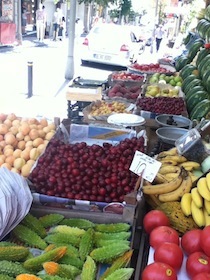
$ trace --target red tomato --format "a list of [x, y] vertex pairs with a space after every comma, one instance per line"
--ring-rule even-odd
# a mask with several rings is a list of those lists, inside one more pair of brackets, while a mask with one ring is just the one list
[[174, 243], [178, 245], [179, 245], [179, 236], [178, 232], [174, 229], [168, 226], [161, 226], [154, 228], [150, 234], [149, 240], [150, 246], [154, 248], [155, 249], [161, 244], [165, 242]]
[[181, 246], [186, 255], [189, 255], [195, 252], [202, 251], [200, 244], [200, 238], [202, 230], [200, 229], [194, 229], [189, 231], [188, 231], [182, 236], [181, 241]]
[[200, 240], [200, 245], [203, 251], [206, 255], [210, 257], [210, 226], [207, 226], [202, 230]]
[[202, 272], [197, 274], [191, 279], [194, 280], [210, 280], [210, 273], [204, 272]]
[[188, 256], [186, 263], [186, 270], [188, 274], [191, 278], [198, 274], [198, 273], [205, 272], [210, 273], [210, 268], [209, 257], [202, 252], [195, 252]]
[[141, 280], [177, 280], [177, 275], [175, 270], [167, 264], [159, 262], [155, 262], [146, 266], [141, 276]]
[[184, 258], [183, 252], [179, 245], [178, 245], [174, 243], [165, 242], [161, 244], [155, 249], [154, 256], [154, 260], [157, 262], [162, 262], [167, 264], [174, 268], [175, 270], [179, 271], [182, 265], [183, 259], [183, 256]]
[[155, 227], [160, 226], [169, 226], [170, 222], [169, 223], [169, 219], [163, 211], [159, 210], [151, 210], [144, 216], [143, 223], [144, 228], [146, 232], [146, 233], [150, 234], [150, 233]]

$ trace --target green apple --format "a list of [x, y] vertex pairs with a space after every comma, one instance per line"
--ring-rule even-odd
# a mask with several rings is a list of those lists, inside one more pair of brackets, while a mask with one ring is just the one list
[[176, 76], [175, 75], [174, 80], [177, 84], [177, 82], [182, 82], [182, 78], [180, 76]]
[[158, 83], [159, 80], [158, 77], [153, 76], [155, 77], [152, 76], [149, 80], [150, 85], [151, 84]]
[[176, 85], [177, 86], [181, 87], [182, 86], [182, 82], [177, 82]]
[[160, 74], [159, 79], [165, 79], [166, 75], [164, 74]]
[[170, 78], [171, 77], [167, 76], [163, 79], [167, 82], [165, 83], [169, 83], [170, 79]]
[[175, 83], [174, 79], [171, 79], [169, 83], [170, 85], [175, 86], [176, 86], [176, 81]]

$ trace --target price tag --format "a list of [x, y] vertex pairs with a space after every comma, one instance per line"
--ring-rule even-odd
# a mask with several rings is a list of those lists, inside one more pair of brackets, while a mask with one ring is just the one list
[[130, 167], [130, 171], [140, 176], [140, 175], [146, 180], [150, 182], [152, 182], [154, 179], [161, 165], [161, 162], [158, 161], [153, 158], [152, 158], [141, 152], [137, 151], [136, 151], [132, 162]]

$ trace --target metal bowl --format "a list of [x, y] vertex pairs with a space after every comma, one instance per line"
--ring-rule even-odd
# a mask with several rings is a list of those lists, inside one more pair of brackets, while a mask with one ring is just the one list
[[[164, 127], [170, 127], [185, 128], [191, 128], [192, 126], [192, 121], [189, 119], [183, 116], [179, 115], [164, 114], [160, 114], [155, 117], [156, 122], [161, 126]], [[173, 121], [170, 123], [171, 119]]]
[[160, 139], [165, 143], [175, 145], [175, 141], [189, 131], [188, 130], [188, 129], [173, 127], [161, 127], [156, 130], [156, 133], [159, 139]]

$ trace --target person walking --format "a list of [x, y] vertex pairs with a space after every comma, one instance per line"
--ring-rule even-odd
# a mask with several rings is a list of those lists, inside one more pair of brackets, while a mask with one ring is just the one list
[[22, 33], [22, 35], [25, 35], [26, 33], [27, 17], [27, 10], [24, 4], [23, 4], [21, 8], [21, 14], [22, 12], [21, 19]]
[[53, 20], [53, 41], [57, 41], [59, 28], [60, 28], [60, 25], [62, 21], [62, 17], [61, 13], [60, 8], [57, 8], [55, 12], [54, 11]]
[[40, 2], [39, 8], [36, 12], [36, 26], [37, 36], [37, 40], [41, 41], [42, 42], [44, 38], [45, 33], [46, 19], [46, 15], [45, 8], [43, 9], [44, 5], [43, 7], [41, 3]]
[[161, 42], [163, 38], [164, 34], [163, 26], [161, 25], [159, 25], [155, 32], [156, 44], [156, 50], [158, 53], [160, 46]]

